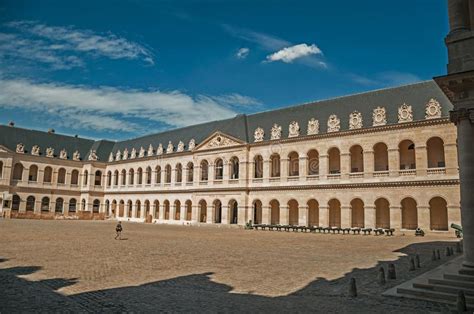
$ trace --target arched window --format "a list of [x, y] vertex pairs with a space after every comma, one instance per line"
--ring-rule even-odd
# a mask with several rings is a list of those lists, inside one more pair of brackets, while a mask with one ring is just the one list
[[403, 140], [399, 145], [400, 167], [401, 170], [412, 169], [416, 169], [416, 165], [415, 146], [413, 142], [409, 140]]
[[161, 168], [160, 166], [156, 166], [155, 171], [155, 182], [156, 184], [160, 184], [161, 182], [161, 178], [162, 174], [161, 172]]
[[107, 186], [110, 187], [112, 184], [112, 175], [111, 171], [108, 171], [107, 174], [107, 180], [106, 178], [107, 182]]
[[43, 197], [41, 201], [41, 211], [44, 212], [49, 212], [49, 209], [50, 201], [49, 197]]
[[26, 202], [26, 211], [34, 211], [35, 209], [35, 203], [36, 201], [34, 196], [28, 196]]
[[362, 147], [359, 145], [355, 145], [350, 148], [351, 169], [351, 173], [355, 173], [364, 172], [363, 151]]
[[318, 151], [313, 149], [314, 150], [310, 150], [307, 154], [308, 160], [307, 171], [308, 175], [318, 175], [319, 173], [319, 155]]
[[66, 170], [64, 168], [60, 168], [58, 171], [58, 176], [57, 180], [58, 184], [65, 184], [66, 182]]
[[14, 211], [18, 211], [20, 206], [21, 201], [20, 197], [16, 194], [14, 194], [12, 198], [12, 205], [11, 210]]
[[142, 168], [138, 168], [137, 171], [137, 182], [138, 180], [137, 184], [139, 185], [142, 185], [143, 181], [143, 173]]
[[208, 181], [208, 168], [209, 166], [207, 160], [203, 160], [200, 165], [201, 171], [201, 181]]
[[181, 183], [182, 181], [182, 164], [180, 163], [179, 162], [176, 166], [176, 171], [175, 176], [176, 176], [175, 178], [176, 182]]
[[413, 230], [417, 228], [418, 226], [418, 222], [417, 205], [416, 201], [412, 198], [406, 198], [401, 201], [402, 228], [405, 229]]
[[194, 166], [192, 162], [189, 162], [187, 165], [187, 182], [193, 182], [193, 180], [194, 174], [193, 176], [194, 170]]
[[133, 168], [129, 170], [129, 178], [128, 185], [134, 185], [134, 170]]
[[76, 212], [77, 203], [76, 199], [72, 198], [69, 202], [69, 206], [68, 211], [71, 212]]
[[171, 173], [172, 171], [171, 164], [170, 166], [169, 164], [165, 166], [165, 183], [171, 183], [171, 179], [172, 175]]
[[46, 183], [51, 183], [52, 181], [52, 168], [48, 166], [46, 167], [45, 167], [44, 171], [44, 175], [43, 182]]
[[230, 179], [239, 179], [239, 159], [236, 157], [232, 157], [230, 160]]
[[118, 186], [119, 182], [119, 172], [120, 171], [116, 170], [114, 172], [114, 186]]
[[276, 154], [271, 155], [270, 159], [271, 163], [271, 177], [280, 177], [280, 157], [279, 155], [275, 153]]
[[0, 161], [0, 178], [4, 177], [3, 176], [3, 163], [4, 162]]
[[263, 178], [263, 157], [260, 155], [256, 155], [254, 158], [254, 178]]
[[84, 171], [83, 184], [85, 186], [87, 186], [88, 182], [88, 177], [89, 175], [87, 170]]
[[215, 180], [222, 180], [223, 178], [223, 162], [220, 158], [216, 160], [214, 164], [215, 165], [214, 167], [215, 171], [214, 176], [215, 176]]
[[299, 176], [299, 157], [297, 152], [291, 152], [288, 156], [288, 176]]
[[127, 176], [126, 171], [124, 168], [121, 172], [121, 185], [124, 186], [126, 185], [126, 180]]
[[388, 151], [387, 145], [384, 143], [380, 142], [380, 143], [375, 144], [373, 148], [374, 152], [374, 171], [387, 171], [389, 170]]
[[79, 171], [77, 170], [73, 170], [71, 173], [71, 185], [78, 185], [79, 177]]
[[329, 162], [328, 163], [329, 170], [329, 174], [339, 174], [341, 173], [340, 160], [340, 152], [338, 148], [334, 147], [328, 151]]
[[102, 184], [101, 185], [102, 176], [102, 172], [98, 170], [95, 173], [94, 185], [97, 186], [101, 186]]
[[93, 202], [93, 208], [92, 208], [94, 213], [98, 213], [100, 209], [100, 201], [97, 199], [96, 198]]
[[29, 169], [28, 180], [28, 181], [33, 182], [37, 182], [38, 172], [38, 167], [35, 165], [31, 165]]
[[13, 180], [17, 180], [20, 181], [22, 180], [23, 170], [23, 165], [21, 163], [17, 163], [14, 165], [13, 176]]
[[56, 199], [55, 208], [55, 212], [58, 213], [62, 213], [63, 211], [63, 206], [64, 202], [63, 198], [58, 198]]
[[152, 180], [152, 171], [151, 167], [147, 167], [146, 170], [146, 184], [149, 185], [151, 184]]
[[430, 138], [427, 142], [428, 168], [444, 168], [445, 166], [445, 162], [444, 143], [442, 139], [438, 137], [432, 137], [434, 138]]

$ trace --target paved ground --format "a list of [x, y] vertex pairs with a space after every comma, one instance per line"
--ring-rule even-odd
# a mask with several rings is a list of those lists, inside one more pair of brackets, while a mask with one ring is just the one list
[[[160, 310], [170, 312], [240, 312], [245, 311], [312, 312], [444, 312], [449, 309], [444, 305], [379, 296], [383, 291], [442, 263], [446, 258], [432, 263], [430, 258], [433, 248], [439, 248], [443, 254], [447, 245], [453, 245], [456, 240], [453, 234], [436, 234], [417, 239], [413, 235], [379, 236], [311, 234], [261, 231], [207, 227], [190, 227], [124, 223], [123, 241], [114, 240], [115, 222], [93, 221], [64, 221], [0, 220], [0, 313], [32, 311], [39, 312], [67, 311], [119, 312], [128, 311], [139, 312]], [[390, 261], [396, 264], [398, 278], [381, 287], [377, 282], [378, 267], [386, 267]], [[416, 253], [421, 256], [422, 268], [412, 272], [408, 271], [408, 256]], [[359, 297], [353, 298], [348, 297], [348, 283], [351, 277], [356, 278]]]

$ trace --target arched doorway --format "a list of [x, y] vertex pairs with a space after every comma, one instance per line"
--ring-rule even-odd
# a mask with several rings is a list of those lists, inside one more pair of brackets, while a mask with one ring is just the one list
[[380, 198], [375, 201], [376, 217], [376, 228], [390, 228], [390, 215], [389, 202], [384, 198]]
[[365, 226], [364, 223], [364, 204], [362, 200], [358, 198], [355, 199], [350, 202], [351, 206], [351, 227], [356, 228], [362, 228]]
[[198, 216], [199, 222], [204, 223], [206, 223], [207, 217], [207, 204], [205, 200], [201, 200], [198, 205], [199, 211]]
[[176, 200], [174, 204], [175, 209], [174, 216], [174, 220], [180, 220], [181, 214], [181, 204], [179, 200]]
[[119, 207], [118, 214], [119, 217], [124, 217], [124, 209], [125, 205], [123, 200], [122, 199], [119, 203]]
[[138, 199], [136, 202], [136, 207], [135, 218], [141, 218], [141, 203]]
[[402, 219], [402, 228], [404, 229], [413, 230], [417, 228], [418, 226], [418, 222], [417, 205], [416, 201], [412, 198], [406, 198], [401, 201]]
[[149, 200], [145, 200], [144, 205], [145, 209], [144, 207], [145, 212], [144, 219], [145, 217], [145, 222], [151, 222], [152, 218], [152, 216], [150, 210], [150, 204]]
[[278, 201], [277, 200], [273, 200], [270, 202], [271, 214], [270, 221], [272, 225], [275, 225], [280, 223], [280, 205]]
[[159, 213], [160, 215], [160, 207], [159, 202], [160, 201], [156, 200], [154, 202], [154, 217], [155, 219], [159, 219], [160, 218]]
[[128, 218], [132, 218], [133, 216], [133, 203], [130, 199], [127, 203], [127, 212]]
[[319, 206], [318, 202], [314, 199], [312, 199], [307, 202], [308, 207], [308, 226], [319, 226]]
[[164, 211], [164, 218], [165, 220], [169, 220], [170, 218], [170, 202], [167, 200], [166, 199], [163, 203]]
[[232, 199], [229, 203], [229, 223], [232, 224], [237, 224], [238, 222], [238, 205], [237, 201], [233, 200]]
[[329, 227], [341, 227], [341, 206], [340, 202], [336, 199], [333, 199], [328, 202], [329, 210]]
[[448, 219], [447, 202], [443, 198], [439, 197], [434, 197], [429, 201], [430, 209], [430, 229], [440, 231], [448, 231]]
[[220, 200], [215, 200], [214, 203], [214, 217], [213, 222], [217, 224], [220, 224], [222, 221], [222, 204]]
[[297, 201], [293, 199], [288, 202], [288, 221], [289, 225], [297, 226], [299, 223], [298, 218], [299, 220], [299, 210], [298, 206], [299, 206]]
[[262, 204], [260, 200], [255, 200], [253, 203], [253, 223], [256, 224], [261, 224], [262, 222]]
[[191, 221], [192, 219], [192, 204], [191, 200], [187, 200], [185, 204], [186, 210], [185, 220], [187, 221]]

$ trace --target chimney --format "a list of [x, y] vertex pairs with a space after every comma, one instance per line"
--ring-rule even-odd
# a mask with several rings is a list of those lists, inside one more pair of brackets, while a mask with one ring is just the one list
[[54, 134], [55, 132], [56, 131], [52, 128], [51, 128], [49, 129], [48, 130], [48, 134]]
[[15, 124], [14, 121], [9, 121], [8, 126], [13, 127], [14, 127]]

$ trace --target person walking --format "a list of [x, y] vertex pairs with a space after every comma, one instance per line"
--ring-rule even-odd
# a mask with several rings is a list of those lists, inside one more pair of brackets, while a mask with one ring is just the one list
[[121, 221], [119, 221], [116, 227], [116, 235], [115, 239], [119, 238], [120, 240], [121, 238], [121, 233], [123, 229], [122, 228]]

